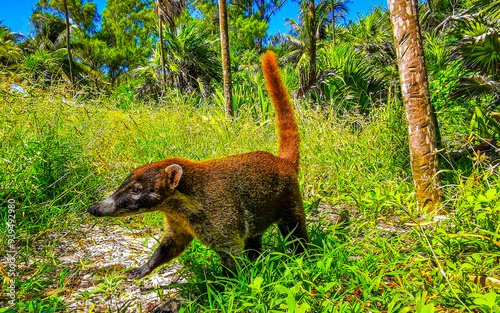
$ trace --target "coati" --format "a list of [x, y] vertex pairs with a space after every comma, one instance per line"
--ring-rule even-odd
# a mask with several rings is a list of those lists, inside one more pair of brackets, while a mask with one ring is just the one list
[[130, 279], [139, 279], [152, 272], [157, 267], [170, 261], [181, 254], [194, 238], [217, 252], [221, 259], [225, 275], [232, 276], [237, 266], [231, 255], [240, 256], [244, 250], [250, 259], [255, 259], [260, 253], [262, 246], [262, 235], [273, 223], [277, 223], [283, 236], [294, 242], [296, 252], [301, 253], [308, 240], [303, 205], [297, 177], [299, 169], [299, 135], [291, 101], [278, 70], [278, 64], [274, 53], [268, 51], [261, 62], [268, 90], [275, 108], [278, 121], [279, 143], [279, 157], [265, 151], [256, 151], [197, 162], [179, 158], [170, 158], [142, 166], [133, 171], [110, 197], [86, 211], [97, 217], [109, 216], [114, 217], [131, 215], [145, 212], [160, 211], [164, 212], [166, 234], [149, 261], [144, 265], [126, 272]]

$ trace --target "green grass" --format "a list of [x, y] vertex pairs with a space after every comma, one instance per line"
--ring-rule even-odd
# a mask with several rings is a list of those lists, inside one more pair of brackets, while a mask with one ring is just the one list
[[[495, 163], [483, 157], [446, 161], [444, 181], [450, 219], [438, 222], [417, 212], [413, 192], [404, 118], [400, 104], [391, 101], [364, 117], [354, 113], [341, 116], [334, 109], [314, 110], [303, 104], [298, 104], [297, 113], [302, 141], [300, 182], [307, 211], [312, 248], [301, 256], [294, 256], [274, 227], [264, 236], [264, 253], [256, 262], [240, 259], [241, 269], [234, 280], [221, 277], [219, 260], [213, 252], [196, 242], [180, 257], [188, 283], [176, 285], [183, 300], [182, 312], [417, 312], [447, 311], [500, 312], [500, 295], [498, 287], [484, 287], [470, 281], [471, 276], [499, 277], [500, 196]], [[130, 170], [140, 165], [173, 156], [199, 160], [254, 150], [277, 151], [277, 143], [274, 115], [255, 109], [265, 107], [261, 98], [239, 109], [237, 118], [228, 121], [219, 105], [198, 103], [197, 97], [186, 98], [173, 93], [166, 104], [123, 102], [119, 97], [91, 100], [65, 99], [57, 92], [45, 93], [34, 90], [28, 97], [3, 92], [0, 97], [0, 136], [1, 140], [0, 187], [6, 198], [14, 198], [19, 209], [16, 216], [17, 243], [20, 248], [16, 261], [20, 275], [16, 281], [18, 308], [20, 312], [39, 312], [65, 308], [60, 299], [67, 278], [75, 274], [75, 269], [54, 271], [61, 262], [53, 251], [59, 237], [68, 232], [77, 232], [80, 223], [90, 223], [83, 210], [116, 187]], [[100, 294], [112, 297], [121, 283], [115, 273], [102, 277]], [[160, 214], [148, 214], [133, 220], [159, 229], [162, 223]], [[50, 234], [54, 236], [53, 244], [40, 251], [33, 249], [33, 243]], [[6, 256], [6, 232], [0, 234], [0, 256]], [[4, 229], [7, 218], [4, 201], [0, 215], [0, 226]], [[8, 279], [4, 278], [2, 292], [8, 292]], [[83, 261], [79, 271], [89, 266]]]

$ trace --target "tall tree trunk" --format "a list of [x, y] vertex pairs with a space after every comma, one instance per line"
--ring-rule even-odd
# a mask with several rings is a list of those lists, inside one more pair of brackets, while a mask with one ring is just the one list
[[68, 10], [67, 1], [63, 0], [64, 9], [65, 13], [66, 27], [67, 34], [66, 38], [67, 46], [67, 50], [69, 62], [70, 77], [70, 81], [73, 89], [74, 81], [74, 80], [72, 68], [72, 64], [73, 60], [72, 55], [70, 44], [70, 31], [69, 14]]
[[309, 85], [310, 87], [314, 85], [316, 81], [316, 33], [315, 14], [316, 10], [315, 5], [315, 0], [309, 0], [309, 16], [310, 28], [309, 32], [310, 46], [310, 53], [309, 64], [310, 68], [309, 77]]
[[[260, 0], [259, 13], [259, 22], [260, 22], [264, 21], [265, 17], [266, 5], [265, 0]], [[262, 37], [258, 37], [257, 39], [256, 46], [256, 50], [258, 54], [261, 54], [262, 52], [263, 39]]]
[[433, 8], [431, 0], [427, 0], [427, 2], [429, 9], [430, 15], [432, 19], [432, 21], [431, 25], [435, 25], [434, 23], [436, 22], [436, 18], [434, 8]]
[[256, 51], [259, 55], [260, 54], [262, 53], [263, 43], [263, 39], [262, 37], [258, 37], [255, 46], [256, 44]]
[[230, 61], [229, 38], [228, 34], [227, 13], [227, 5], [226, 0], [219, 0], [219, 19], [221, 39], [222, 60], [223, 70], [223, 79], [224, 91], [225, 107], [226, 115], [232, 118], [234, 114], [233, 110], [232, 91], [231, 65]]
[[159, 23], [158, 27], [159, 32], [161, 59], [161, 68], [163, 80], [163, 89], [165, 92], [166, 86], [166, 78], [165, 63], [164, 48], [163, 29], [163, 24], [161, 18], [159, 18]]
[[417, 0], [388, 0], [398, 60], [402, 92], [408, 126], [409, 141], [412, 171], [418, 204], [421, 209], [427, 208], [428, 212], [438, 208], [443, 199], [440, 180], [438, 174], [439, 168], [436, 144], [436, 132], [437, 126], [432, 116], [433, 112], [429, 92], [427, 76], [417, 12]]
[[332, 11], [332, 18], [331, 22], [332, 26], [332, 40], [334, 48], [336, 46], [335, 29], [335, 0], [331, 0], [332, 8], [331, 13]]

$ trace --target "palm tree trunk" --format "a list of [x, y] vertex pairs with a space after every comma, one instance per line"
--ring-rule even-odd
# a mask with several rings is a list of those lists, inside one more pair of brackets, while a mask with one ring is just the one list
[[99, 91], [100, 93], [100, 89], [98, 83], [97, 77], [94, 77], [93, 79], [95, 87], [98, 93]]
[[310, 44], [310, 53], [309, 64], [310, 68], [309, 77], [309, 86], [314, 86], [316, 79], [316, 36], [315, 13], [315, 0], [309, 0], [309, 16], [310, 28], [309, 32]]
[[231, 64], [230, 61], [229, 38], [228, 34], [227, 13], [227, 5], [226, 0], [219, 0], [219, 17], [221, 40], [222, 59], [223, 73], [223, 81], [224, 91], [225, 107], [226, 115], [229, 117], [233, 117], [234, 113], [233, 111], [232, 92]]
[[432, 7], [432, 3], [431, 0], [427, 0], [428, 8], [429, 6], [429, 11], [431, 15], [433, 22], [435, 22], [436, 18], [433, 6]]
[[[264, 21], [265, 17], [265, 15], [266, 5], [265, 0], [260, 0], [259, 15], [259, 22], [260, 22]], [[262, 52], [263, 39], [262, 37], [258, 37], [257, 39], [256, 46], [256, 50], [258, 54], [261, 54]]]
[[63, 0], [64, 10], [65, 10], [66, 28], [67, 35], [66, 38], [67, 46], [67, 50], [69, 62], [70, 77], [70, 81], [73, 88], [74, 82], [74, 80], [72, 68], [72, 62], [73, 62], [71, 49], [70, 44], [70, 31], [69, 14], [68, 10], [67, 1]]
[[261, 54], [262, 53], [263, 43], [263, 39], [262, 37], [258, 37], [255, 46], [256, 44], [256, 50], [257, 54]]
[[332, 8], [332, 18], [331, 22], [332, 26], [332, 38], [334, 48], [336, 46], [335, 29], [335, 0], [331, 0]]
[[163, 29], [162, 21], [163, 20], [159, 19], [159, 24], [158, 26], [160, 43], [161, 61], [161, 68], [163, 80], [163, 91], [165, 91], [166, 85], [166, 76], [165, 65], [164, 48]]
[[443, 199], [440, 180], [438, 174], [439, 170], [438, 157], [436, 150], [436, 132], [437, 126], [432, 116], [432, 106], [430, 99], [427, 76], [417, 12], [417, 0], [388, 0], [395, 42], [398, 58], [401, 85], [408, 127], [411, 164], [417, 200], [420, 209], [427, 208], [428, 212], [437, 209]]

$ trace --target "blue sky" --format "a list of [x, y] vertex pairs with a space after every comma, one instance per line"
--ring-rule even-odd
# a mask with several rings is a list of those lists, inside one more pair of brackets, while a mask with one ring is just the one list
[[[29, 35], [29, 19], [33, 7], [38, 0], [24, 0], [8, 1], [3, 1], [2, 8], [0, 12], [0, 18], [3, 26], [9, 26], [12, 31], [18, 31]], [[296, 19], [298, 14], [298, 3], [287, 0], [287, 2], [280, 11], [271, 18], [270, 25], [268, 32], [270, 35], [277, 31], [286, 32], [286, 28], [283, 19], [286, 18], [292, 18]], [[359, 13], [360, 14], [364, 14], [369, 11], [372, 6], [377, 6], [382, 5], [387, 8], [387, 4], [386, 0], [353, 0], [349, 5], [350, 14], [347, 19], [356, 20]], [[106, 0], [94, 0], [100, 13], [105, 8]]]

